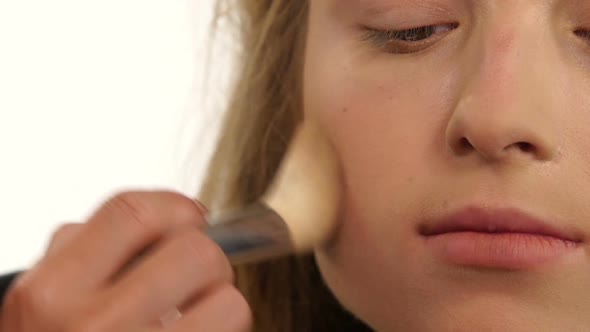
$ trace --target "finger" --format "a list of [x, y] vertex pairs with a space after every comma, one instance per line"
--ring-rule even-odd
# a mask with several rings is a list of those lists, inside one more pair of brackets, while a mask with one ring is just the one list
[[152, 322], [166, 312], [172, 308], [180, 306], [189, 299], [203, 293], [220, 284], [232, 282], [233, 274], [230, 264], [220, 248], [204, 234], [197, 230], [187, 229], [169, 238], [147, 255], [132, 269], [122, 276], [112, 288], [108, 291], [112, 302], [126, 319], [147, 323]]
[[51, 255], [57, 252], [70, 241], [80, 232], [83, 225], [79, 223], [65, 223], [60, 226], [53, 234], [45, 254], [46, 257]]
[[252, 315], [249, 307], [246, 301], [240, 292], [230, 284], [227, 284], [208, 294], [192, 307], [182, 313], [183, 316], [165, 331], [180, 332], [210, 331], [223, 332], [245, 332], [249, 331], [252, 324]]
[[207, 215], [209, 211], [208, 210], [206, 206], [203, 203], [196, 199], [195, 199], [192, 201], [196, 204], [200, 211], [202, 215]]
[[56, 278], [60, 278], [73, 291], [77, 289], [93, 288], [115, 276], [132, 258], [148, 246], [176, 228], [184, 226], [201, 227], [205, 224], [204, 218], [196, 204], [189, 198], [173, 192], [127, 192], [115, 196], [102, 205], [90, 219], [77, 236], [63, 247], [59, 256], [47, 261]]

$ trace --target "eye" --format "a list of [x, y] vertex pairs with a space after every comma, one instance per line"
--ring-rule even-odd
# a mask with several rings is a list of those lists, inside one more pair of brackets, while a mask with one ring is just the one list
[[365, 40], [369, 40], [379, 48], [387, 52], [397, 54], [413, 53], [427, 48], [432, 45], [443, 37], [449, 32], [459, 27], [457, 23], [433, 25], [400, 30], [382, 30], [371, 28], [365, 28], [366, 31]]
[[590, 30], [586, 29], [578, 29], [574, 31], [574, 34], [579, 37], [586, 40], [588, 42], [590, 42]]

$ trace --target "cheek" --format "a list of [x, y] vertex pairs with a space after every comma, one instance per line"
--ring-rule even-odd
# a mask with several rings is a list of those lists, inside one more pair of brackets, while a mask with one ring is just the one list
[[[433, 79], [433, 71], [405, 69], [403, 65], [385, 64], [367, 65], [367, 61], [358, 59], [336, 46], [332, 49], [326, 50], [312, 42], [308, 51], [305, 75], [304, 107], [306, 113], [312, 113], [320, 122], [335, 147], [343, 168], [345, 196], [344, 213], [347, 221], [342, 228], [363, 227], [379, 231], [388, 226], [382, 222], [396, 220], [400, 212], [394, 209], [402, 199], [411, 202], [412, 195], [419, 195], [418, 189], [431, 177], [434, 163], [441, 164], [441, 153], [446, 144], [444, 140], [446, 127], [454, 102], [449, 96], [454, 76], [450, 74], [441, 72], [437, 79]], [[353, 214], [365, 222], [357, 226]]]
[[[427, 80], [406, 80], [407, 73], [401, 72], [397, 75], [369, 70], [362, 70], [346, 63], [327, 65], [327, 56], [324, 52], [321, 57], [309, 60], [306, 70], [305, 93], [305, 112], [312, 112], [321, 123], [335, 147], [343, 168], [344, 188], [340, 227], [334, 241], [317, 253], [318, 262], [327, 283], [343, 304], [362, 317], [369, 315], [387, 317], [378, 308], [404, 307], [387, 301], [404, 301], [401, 297], [373, 297], [386, 284], [411, 284], [404, 275], [396, 272], [400, 265], [412, 265], [405, 255], [417, 242], [407, 235], [414, 233], [413, 224], [408, 221], [416, 219], [420, 209], [416, 202], [423, 204], [430, 199], [424, 189], [434, 176], [431, 171], [434, 163], [440, 163], [441, 147], [444, 143], [445, 126], [451, 104], [440, 84], [429, 84]], [[378, 270], [384, 273], [364, 273]]]
[[[432, 181], [434, 164], [440, 164], [447, 121], [455, 102], [449, 97], [457, 78], [448, 67], [433, 73], [431, 67], [417, 68], [394, 63], [395, 60], [382, 58], [371, 61], [358, 53], [348, 40], [339, 40], [343, 35], [327, 28], [317, 29], [318, 23], [312, 23], [308, 43], [304, 76], [304, 111], [318, 119], [335, 147], [343, 169], [344, 189], [340, 226], [334, 241], [316, 252], [319, 265], [327, 283], [342, 303], [361, 317], [374, 316], [387, 317], [393, 308], [405, 308], [390, 301], [404, 301], [403, 297], [373, 296], [383, 292], [382, 285], [413, 284], [413, 280], [402, 280], [408, 276], [398, 273], [399, 266], [410, 266], [415, 263], [409, 260], [405, 253], [418, 243], [407, 235], [415, 233], [411, 220], [415, 220], [421, 209], [416, 202], [425, 204], [431, 199], [423, 189]], [[330, 30], [330, 38], [321, 36]], [[364, 273], [378, 270], [384, 273]], [[389, 308], [389, 313], [380, 311]]]

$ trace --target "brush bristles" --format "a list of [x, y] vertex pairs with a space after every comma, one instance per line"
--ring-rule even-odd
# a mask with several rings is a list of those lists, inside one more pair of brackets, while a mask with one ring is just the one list
[[282, 217], [289, 227], [295, 247], [298, 252], [307, 251], [327, 240], [335, 227], [341, 191], [339, 165], [333, 149], [331, 145], [315, 122], [308, 121], [303, 123], [298, 129], [270, 189], [265, 195], [262, 200]]

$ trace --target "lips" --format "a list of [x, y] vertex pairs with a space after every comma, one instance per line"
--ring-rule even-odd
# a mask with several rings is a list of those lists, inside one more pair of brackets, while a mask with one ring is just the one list
[[504, 233], [517, 233], [539, 235], [551, 237], [573, 242], [580, 242], [579, 236], [570, 232], [560, 230], [541, 220], [515, 209], [511, 209], [491, 210], [474, 207], [470, 207], [459, 211], [430, 223], [426, 223], [420, 226], [420, 234], [426, 236], [431, 236], [445, 233], [458, 232]]
[[485, 209], [477, 207], [469, 207], [437, 219], [427, 221], [419, 226], [419, 232], [426, 240], [426, 245], [431, 248], [436, 256], [454, 264], [471, 266], [515, 269], [528, 268], [553, 261], [575, 250], [581, 242], [581, 236], [574, 230], [563, 228], [559, 228], [543, 220], [536, 218], [517, 209]]

